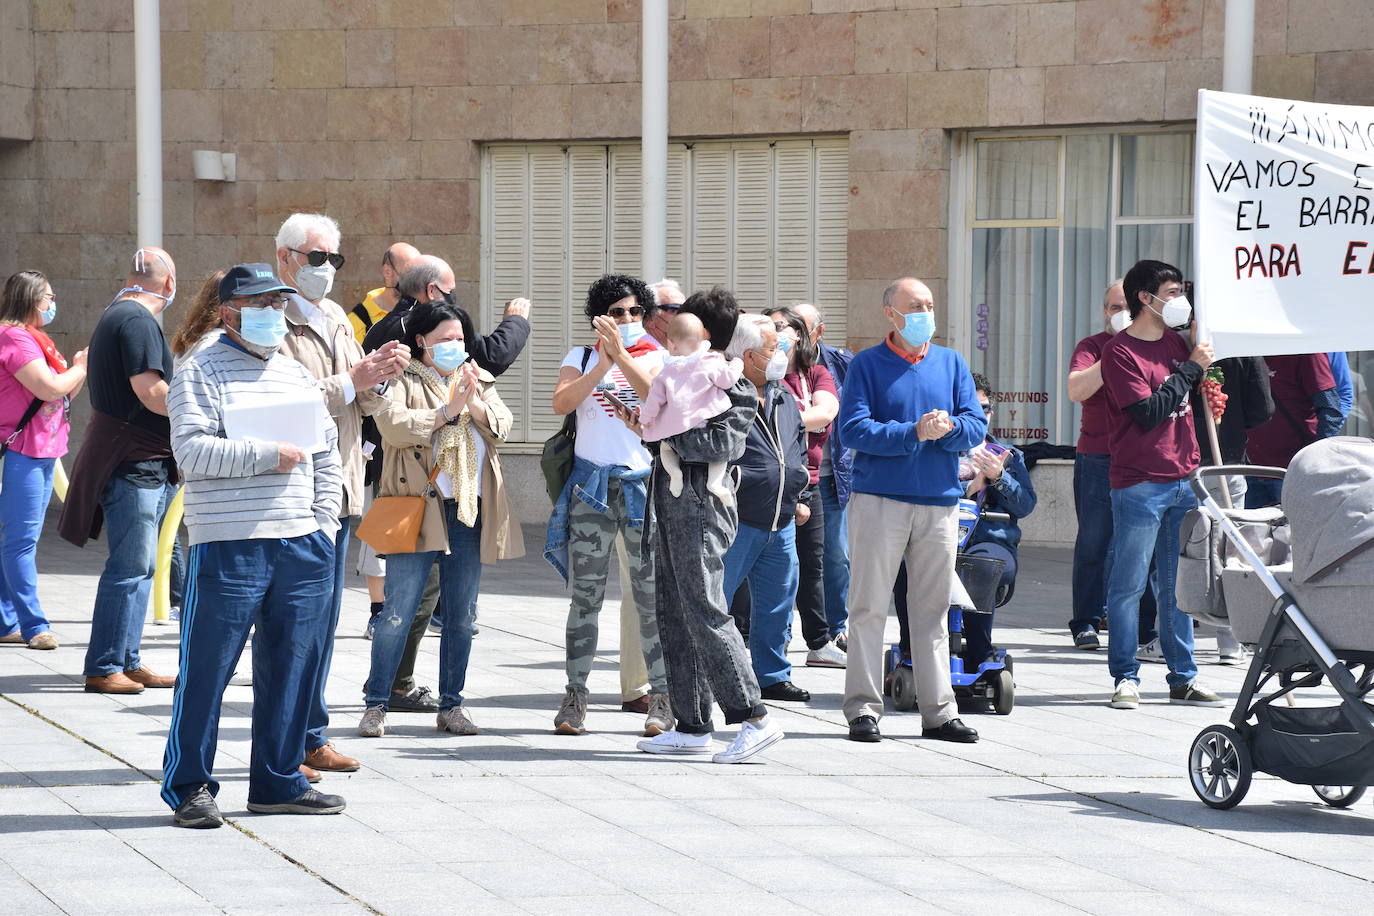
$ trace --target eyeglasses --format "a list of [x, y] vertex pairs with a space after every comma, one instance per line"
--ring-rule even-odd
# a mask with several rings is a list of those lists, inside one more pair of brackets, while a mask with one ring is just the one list
[[240, 304], [236, 307], [240, 310], [244, 308], [269, 308], [277, 310], [284, 310], [290, 297], [282, 292], [273, 292], [250, 296], [237, 296], [231, 297], [233, 302]]
[[641, 306], [636, 305], [628, 308], [618, 307], [609, 309], [607, 313], [610, 317], [618, 319], [626, 315], [637, 318], [643, 316], [645, 309]]
[[337, 270], [342, 268], [346, 260], [342, 254], [327, 252], [319, 249], [306, 252], [291, 248], [290, 251], [304, 256], [311, 267], [320, 267], [327, 261]]
[[995, 412], [995, 408], [990, 404], [982, 404], [981, 406], [983, 411], [986, 416], [990, 417]]

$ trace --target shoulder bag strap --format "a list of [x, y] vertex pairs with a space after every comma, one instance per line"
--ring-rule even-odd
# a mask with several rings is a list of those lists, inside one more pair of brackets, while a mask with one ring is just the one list
[[14, 443], [27, 425], [42, 407], [43, 402], [40, 398], [34, 397], [13, 432], [0, 447], [0, 455], [4, 454]]

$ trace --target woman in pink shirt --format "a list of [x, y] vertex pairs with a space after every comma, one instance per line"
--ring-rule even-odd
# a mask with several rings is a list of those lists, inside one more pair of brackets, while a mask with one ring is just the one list
[[32, 649], [54, 649], [59, 647], [37, 598], [36, 548], [52, 489], [55, 462], [67, 452], [69, 425], [65, 407], [86, 379], [86, 350], [77, 352], [70, 367], [41, 327], [53, 321], [58, 307], [48, 278], [36, 271], [21, 271], [7, 278], [0, 302], [0, 441], [5, 445], [0, 493], [0, 643], [25, 644]]

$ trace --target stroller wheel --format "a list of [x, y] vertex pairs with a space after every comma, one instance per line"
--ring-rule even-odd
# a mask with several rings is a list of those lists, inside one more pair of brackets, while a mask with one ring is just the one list
[[1190, 783], [1201, 801], [1210, 807], [1223, 810], [1232, 808], [1242, 800], [1250, 787], [1253, 771], [1250, 754], [1243, 738], [1235, 729], [1225, 725], [1212, 725], [1200, 732], [1194, 740], [1189, 753], [1189, 771]]
[[905, 666], [900, 666], [894, 671], [891, 686], [891, 694], [894, 708], [899, 711], [910, 711], [916, 707], [916, 695], [914, 670]]
[[1364, 795], [1367, 787], [1361, 786], [1337, 786], [1313, 785], [1313, 789], [1316, 795], [1327, 805], [1336, 808], [1347, 808], [1359, 801]]

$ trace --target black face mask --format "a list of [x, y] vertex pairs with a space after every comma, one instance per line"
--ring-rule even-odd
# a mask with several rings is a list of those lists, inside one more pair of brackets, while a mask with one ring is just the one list
[[456, 297], [453, 290], [445, 292], [441, 292], [439, 299], [449, 306], [456, 306]]

